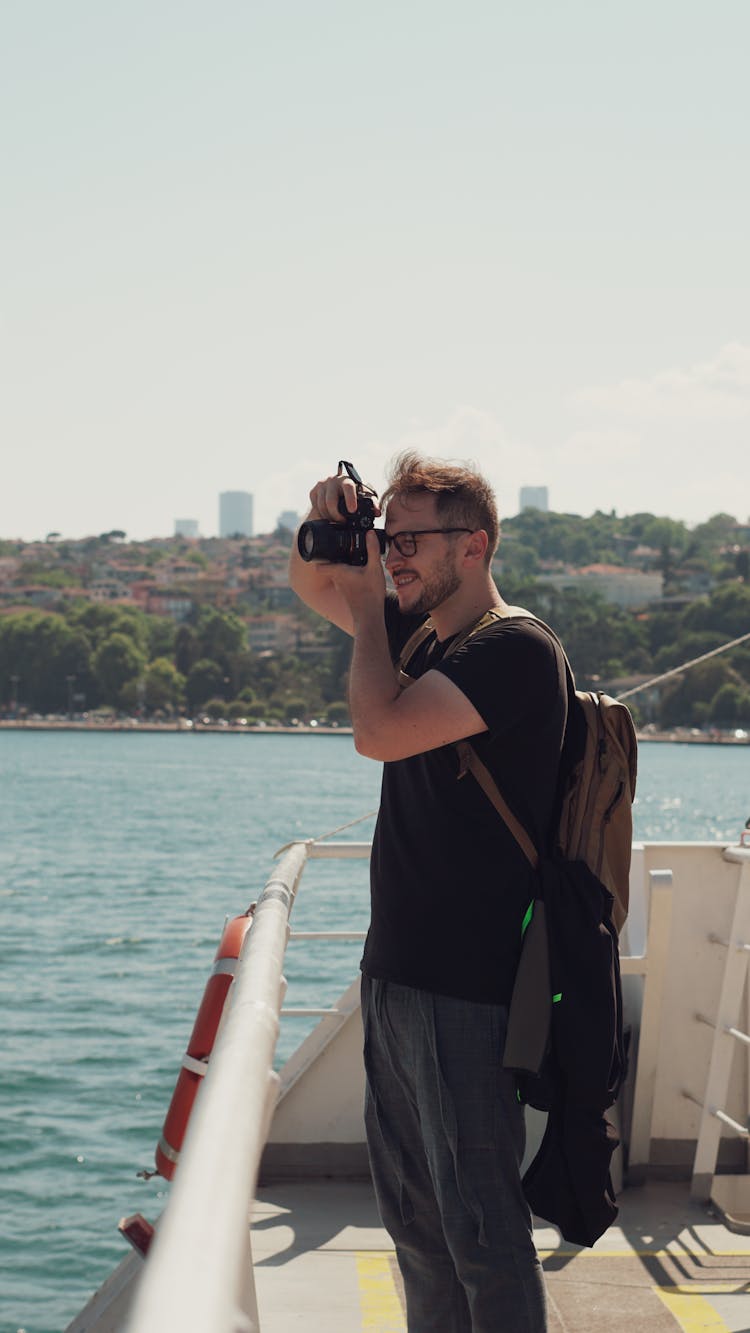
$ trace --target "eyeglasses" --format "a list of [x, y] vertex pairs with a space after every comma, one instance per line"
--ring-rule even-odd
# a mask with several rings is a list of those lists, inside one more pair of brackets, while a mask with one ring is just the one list
[[417, 538], [424, 535], [457, 533], [462, 532], [470, 532], [474, 530], [464, 527], [449, 527], [445, 528], [399, 532], [394, 534], [384, 533], [387, 550], [392, 544], [403, 557], [410, 557], [415, 555], [417, 550]]

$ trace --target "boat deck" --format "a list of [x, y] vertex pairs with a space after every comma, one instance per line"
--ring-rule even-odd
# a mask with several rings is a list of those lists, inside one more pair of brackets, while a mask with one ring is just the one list
[[[622, 1193], [618, 1221], [590, 1251], [562, 1243], [556, 1230], [539, 1224], [535, 1236], [547, 1279], [550, 1333], [631, 1333], [636, 1326], [654, 1333], [699, 1333], [750, 1333], [750, 1236], [734, 1234], [703, 1207], [690, 1201], [687, 1184], [651, 1183]], [[273, 1185], [260, 1190], [253, 1215], [252, 1238], [261, 1333], [404, 1333], [403, 1295], [397, 1265], [388, 1236], [380, 1226], [370, 1185], [329, 1181]]]

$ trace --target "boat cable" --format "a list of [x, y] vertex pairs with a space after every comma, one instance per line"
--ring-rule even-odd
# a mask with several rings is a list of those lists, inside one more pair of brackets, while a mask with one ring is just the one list
[[[661, 682], [684, 672], [704, 661], [740, 645], [750, 640], [750, 632], [741, 636], [678, 666], [667, 671], [615, 696], [616, 700], [620, 702]], [[339, 827], [326, 833], [318, 835], [309, 841], [316, 843], [324, 841], [376, 815], [378, 811], [374, 809]], [[278, 855], [292, 844], [287, 844], [274, 855]]]
[[374, 817], [378, 814], [378, 809], [376, 808], [340, 826], [329, 832], [319, 835], [312, 840], [316, 843], [323, 841], [336, 835], [362, 822], [367, 819]]
[[375, 808], [340, 826], [328, 832], [317, 835], [313, 838], [300, 840], [296, 839], [285, 844], [274, 853], [274, 860], [297, 842], [302, 841], [310, 845], [314, 845], [332, 837], [368, 819], [375, 817], [378, 813], [378, 809]]
[[619, 703], [667, 679], [681, 674], [694, 666], [750, 640], [750, 632], [739, 637], [703, 654], [698, 657], [644, 682], [615, 696]]

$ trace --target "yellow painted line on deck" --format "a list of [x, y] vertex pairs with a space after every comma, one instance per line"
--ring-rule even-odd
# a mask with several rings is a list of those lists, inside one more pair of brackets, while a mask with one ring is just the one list
[[[356, 1253], [356, 1260], [363, 1333], [406, 1333], [405, 1316], [393, 1281], [390, 1252], [363, 1251]], [[653, 1288], [666, 1307], [677, 1321], [683, 1333], [729, 1333], [727, 1325], [702, 1293], [728, 1295], [737, 1290], [746, 1291], [748, 1284], [729, 1280], [713, 1283], [705, 1281], [666, 1288], [657, 1286]], [[629, 1255], [619, 1252], [609, 1252], [606, 1257], [632, 1257], [632, 1250]], [[674, 1257], [674, 1252], [660, 1251], [663, 1256]], [[641, 1253], [653, 1256], [660, 1252], [646, 1251]], [[596, 1257], [596, 1251], [589, 1256]]]
[[748, 1283], [728, 1280], [720, 1282], [711, 1282], [696, 1280], [688, 1283], [681, 1283], [667, 1289], [687, 1295], [693, 1293], [701, 1295], [732, 1295], [743, 1294], [748, 1295]]
[[728, 1327], [711, 1305], [704, 1297], [696, 1294], [683, 1294], [673, 1289], [657, 1288], [655, 1290], [662, 1301], [677, 1321], [684, 1333], [729, 1333]]
[[370, 1333], [406, 1333], [406, 1324], [400, 1301], [392, 1277], [390, 1255], [386, 1252], [365, 1251], [356, 1253], [356, 1258], [362, 1320], [362, 1329]]
[[554, 1257], [603, 1259], [628, 1258], [682, 1258], [691, 1257], [697, 1259], [746, 1258], [750, 1266], [750, 1250], [709, 1250], [702, 1248], [690, 1248], [682, 1242], [676, 1242], [674, 1248], [644, 1248], [638, 1249], [634, 1248], [608, 1249], [586, 1248], [577, 1249], [559, 1248], [554, 1249], [546, 1248], [537, 1250], [541, 1262]]

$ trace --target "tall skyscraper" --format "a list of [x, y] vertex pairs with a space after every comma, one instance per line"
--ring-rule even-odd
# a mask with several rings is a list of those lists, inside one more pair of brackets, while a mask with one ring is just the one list
[[533, 487], [526, 486], [520, 488], [519, 497], [519, 508], [522, 512], [524, 509], [535, 508], [547, 513], [549, 507], [549, 503], [548, 488], [545, 486]]
[[176, 536], [182, 536], [188, 538], [197, 538], [199, 535], [199, 527], [198, 520], [190, 518], [174, 519], [174, 532]]
[[253, 496], [249, 493], [237, 491], [230, 491], [219, 494], [219, 533], [221, 537], [228, 537], [238, 535], [249, 537], [253, 536]]

